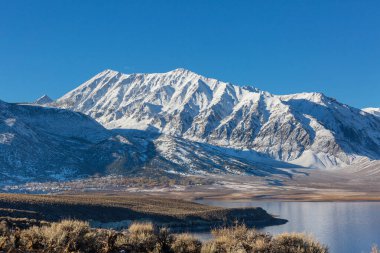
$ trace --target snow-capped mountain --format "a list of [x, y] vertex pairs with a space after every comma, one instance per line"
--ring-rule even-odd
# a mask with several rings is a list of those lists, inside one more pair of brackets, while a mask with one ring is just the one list
[[362, 110], [375, 116], [380, 117], [380, 108], [366, 108], [362, 109]]
[[[247, 151], [262, 157], [268, 157], [309, 167], [327, 168], [350, 164], [359, 158], [380, 159], [380, 118], [368, 114], [360, 110], [341, 103], [320, 93], [303, 93], [279, 96], [247, 86], [243, 87], [205, 77], [184, 69], [177, 69], [166, 73], [140, 74], [125, 74], [110, 70], [103, 71], [59, 99], [49, 105], [81, 112], [90, 116], [109, 129], [139, 129], [159, 132], [165, 135], [189, 141], [203, 143], [218, 147]], [[253, 154], [249, 159], [254, 160]]]

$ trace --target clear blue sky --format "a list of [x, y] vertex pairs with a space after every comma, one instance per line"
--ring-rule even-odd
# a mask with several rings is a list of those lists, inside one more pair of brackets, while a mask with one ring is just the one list
[[380, 107], [380, 1], [321, 0], [235, 1], [210, 0], [188, 1], [171, 0], [133, 1], [60, 0], [34, 1], [2, 0], [0, 6], [0, 99], [8, 102], [31, 101], [46, 93], [53, 98], [59, 97], [99, 72], [108, 68], [127, 73], [138, 72], [164, 72], [180, 67], [186, 68], [204, 75], [242, 85], [250, 84], [261, 89], [280, 94], [308, 91], [319, 91], [355, 107]]

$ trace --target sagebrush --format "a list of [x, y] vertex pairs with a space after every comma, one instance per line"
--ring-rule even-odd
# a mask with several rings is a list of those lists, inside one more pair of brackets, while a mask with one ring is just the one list
[[119, 231], [91, 228], [88, 222], [73, 220], [64, 220], [39, 226], [32, 226], [26, 229], [9, 226], [6, 222], [0, 222], [0, 252], [43, 252], [60, 253], [73, 252], [94, 253], [98, 252], [103, 253], [123, 252], [138, 253], [257, 253], [328, 253], [327, 247], [319, 243], [310, 237], [303, 234], [283, 234], [276, 236], [250, 229], [243, 225], [236, 225], [232, 227], [212, 230], [213, 239], [203, 243], [189, 234], [172, 234], [168, 229], [155, 227], [152, 223], [133, 223], [126, 231]]

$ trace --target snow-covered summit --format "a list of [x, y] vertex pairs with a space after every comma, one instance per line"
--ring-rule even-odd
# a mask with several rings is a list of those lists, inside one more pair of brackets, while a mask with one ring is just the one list
[[366, 108], [362, 109], [362, 110], [375, 116], [380, 117], [380, 108], [376, 108], [370, 107], [371, 108]]
[[352, 163], [359, 157], [380, 158], [380, 118], [369, 117], [360, 110], [341, 103], [320, 93], [302, 93], [287, 95], [276, 95], [248, 86], [244, 87], [206, 77], [185, 69], [177, 69], [166, 73], [126, 74], [110, 70], [103, 71], [59, 99], [52, 105], [81, 112], [89, 115], [108, 128], [116, 128], [153, 129], [171, 136], [184, 138], [188, 140], [207, 143], [218, 146], [244, 150], [251, 150], [269, 157], [302, 165], [328, 168]]

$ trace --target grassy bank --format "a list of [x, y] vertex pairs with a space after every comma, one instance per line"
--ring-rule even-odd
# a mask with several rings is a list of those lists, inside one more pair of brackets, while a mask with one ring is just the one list
[[179, 200], [154, 197], [140, 196], [113, 196], [97, 194], [83, 195], [33, 195], [11, 194], [0, 194], [0, 217], [16, 222], [18, 226], [25, 226], [24, 223], [39, 221], [52, 222], [68, 219], [86, 220], [91, 221], [92, 225], [100, 227], [122, 228], [128, 226], [133, 221], [149, 221], [160, 226], [165, 226], [177, 231], [187, 229], [185, 230], [202, 229], [206, 230], [218, 226], [225, 226], [232, 225], [235, 221], [244, 222], [249, 226], [261, 226], [281, 224], [287, 221], [275, 218], [261, 208], [242, 208], [228, 209], [203, 205], [191, 202]]
[[70, 252], [84, 252], [93, 253], [100, 252], [105, 253], [109, 252], [154, 253], [228, 253], [249, 252], [276, 253], [327, 253], [328, 249], [313, 239], [302, 234], [284, 234], [273, 236], [249, 229], [244, 225], [212, 230], [213, 239], [203, 243], [195, 238], [188, 234], [173, 234], [166, 228], [158, 228], [149, 223], [133, 223], [127, 230], [120, 232], [112, 230], [91, 228], [87, 222], [71, 220], [66, 220], [55, 223], [36, 225], [23, 229], [15, 227], [4, 221], [0, 223], [0, 251], [7, 252], [49, 252], [53, 253]]

